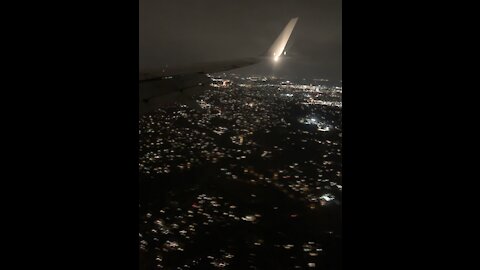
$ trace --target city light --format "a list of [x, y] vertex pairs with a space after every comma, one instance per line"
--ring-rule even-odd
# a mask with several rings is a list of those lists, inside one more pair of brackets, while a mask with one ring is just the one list
[[[140, 202], [140, 222], [139, 247], [141, 251], [150, 254], [159, 269], [172, 269], [175, 261], [182, 257], [182, 269], [226, 268], [234, 265], [244, 255], [236, 249], [223, 243], [244, 242], [247, 256], [257, 256], [261, 250], [272, 252], [288, 252], [292, 267], [317, 268], [324, 257], [324, 244], [318, 238], [293, 232], [296, 238], [273, 242], [268, 240], [283, 232], [282, 225], [290, 232], [292, 223], [318, 222], [305, 216], [306, 211], [316, 215], [319, 209], [329, 208], [331, 213], [339, 213], [342, 200], [342, 167], [341, 163], [342, 135], [341, 118], [342, 86], [326, 86], [324, 80], [305, 80], [299, 81], [263, 76], [241, 76], [233, 74], [225, 74], [214, 77], [210, 88], [196, 99], [203, 111], [198, 111], [184, 105], [173, 105], [142, 116], [139, 125], [139, 170], [144, 188], [155, 197], [164, 197], [165, 201], [159, 206]], [[341, 232], [323, 228], [320, 223], [314, 225], [324, 237], [337, 237]], [[217, 247], [197, 256], [188, 257], [197, 245], [204, 247]], [[260, 232], [245, 239], [238, 239], [236, 233], [226, 233], [233, 231], [241, 235], [253, 231]], [[255, 261], [245, 261], [252, 269], [259, 268]], [[277, 222], [263, 229], [272, 216]], [[162, 194], [164, 185], [168, 186]]]

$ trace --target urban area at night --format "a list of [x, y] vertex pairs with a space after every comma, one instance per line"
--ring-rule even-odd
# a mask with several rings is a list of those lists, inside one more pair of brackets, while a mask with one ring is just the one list
[[267, 76], [244, 76], [233, 73], [216, 74], [209, 89], [197, 98], [198, 108], [181, 105], [167, 106], [141, 116], [139, 125], [140, 231], [140, 269], [341, 269], [342, 141], [342, 82], [323, 79], [304, 79], [292, 80]]

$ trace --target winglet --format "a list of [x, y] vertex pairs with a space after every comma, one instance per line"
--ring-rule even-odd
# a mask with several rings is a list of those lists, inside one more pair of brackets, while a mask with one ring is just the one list
[[266, 57], [273, 57], [274, 60], [278, 60], [278, 58], [283, 52], [291, 34], [298, 20], [298, 17], [291, 19], [282, 31], [275, 41], [268, 50], [263, 56]]

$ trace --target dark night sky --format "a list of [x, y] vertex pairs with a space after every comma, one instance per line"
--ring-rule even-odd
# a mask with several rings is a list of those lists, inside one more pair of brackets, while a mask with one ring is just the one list
[[140, 69], [157, 68], [166, 64], [170, 66], [216, 60], [228, 60], [248, 56], [257, 56], [266, 50], [279, 34], [290, 18], [299, 16], [299, 20], [287, 47], [287, 54], [291, 58], [282, 60], [278, 66], [273, 67], [271, 63], [261, 64], [236, 70], [237, 73], [246, 74], [254, 73], [269, 75], [286, 76], [290, 78], [326, 78], [334, 80], [341, 80], [342, 44], [341, 0], [173, 0], [139, 0], [140, 4]]

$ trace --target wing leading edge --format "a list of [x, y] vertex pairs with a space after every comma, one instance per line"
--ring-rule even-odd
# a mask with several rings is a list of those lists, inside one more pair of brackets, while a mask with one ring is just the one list
[[[201, 63], [194, 64], [189, 66], [167, 68], [154, 71], [141, 72], [139, 75], [140, 107], [141, 112], [149, 111], [167, 102], [174, 101], [189, 102], [192, 96], [204, 90], [207, 85], [202, 75], [209, 73], [213, 73], [235, 69], [259, 63], [260, 62], [273, 59], [276, 62], [283, 52], [297, 22], [298, 18], [293, 18], [288, 23], [268, 50], [260, 56], [236, 59], [232, 60]], [[194, 77], [202, 78], [198, 83], [190, 79]], [[163, 96], [167, 97], [163, 103], [162, 99]], [[157, 100], [153, 104], [151, 100]], [[187, 78], [187, 83], [183, 82]]]

